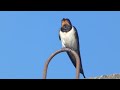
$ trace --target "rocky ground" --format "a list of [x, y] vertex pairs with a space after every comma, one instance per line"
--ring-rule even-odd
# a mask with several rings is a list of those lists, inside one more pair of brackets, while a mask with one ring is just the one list
[[103, 75], [96, 77], [92, 77], [89, 79], [120, 79], [120, 74], [112, 74], [110, 75]]

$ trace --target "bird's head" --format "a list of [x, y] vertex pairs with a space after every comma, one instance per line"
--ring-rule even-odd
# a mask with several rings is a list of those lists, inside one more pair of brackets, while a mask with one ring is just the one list
[[71, 26], [72, 25], [70, 20], [67, 18], [63, 18], [62, 21], [62, 26], [66, 25], [70, 25]]
[[62, 21], [62, 25], [61, 29], [62, 31], [66, 31], [66, 32], [70, 30], [71, 30], [72, 26], [71, 21], [67, 18], [63, 18]]

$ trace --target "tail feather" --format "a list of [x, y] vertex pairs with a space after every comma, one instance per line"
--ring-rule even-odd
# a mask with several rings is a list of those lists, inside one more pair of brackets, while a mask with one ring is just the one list
[[[75, 58], [71, 53], [67, 52], [68, 55], [70, 59], [75, 67], [76, 69], [76, 62]], [[79, 54], [80, 60], [80, 73], [84, 76], [82, 77], [86, 78], [84, 74], [83, 67], [82, 69], [82, 64], [80, 55]]]

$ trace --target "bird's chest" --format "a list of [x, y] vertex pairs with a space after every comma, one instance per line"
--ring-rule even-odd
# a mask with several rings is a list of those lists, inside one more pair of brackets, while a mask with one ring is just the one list
[[63, 48], [64, 47], [71, 48], [72, 49], [76, 49], [77, 45], [77, 43], [75, 35], [75, 31], [73, 30], [68, 31], [70, 32], [60, 32], [61, 40]]

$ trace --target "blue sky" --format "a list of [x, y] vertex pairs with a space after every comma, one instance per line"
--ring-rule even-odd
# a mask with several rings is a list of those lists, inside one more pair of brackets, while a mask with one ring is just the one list
[[[81, 55], [83, 68], [85, 73], [86, 77], [94, 77], [102, 75], [117, 73], [120, 73], [120, 12], [118, 11], [0, 11], [0, 79], [42, 79], [44, 64], [45, 62], [51, 54], [62, 47], [61, 43], [58, 37], [59, 30], [61, 26], [61, 19], [64, 18], [69, 18], [74, 26], [77, 28], [79, 36], [80, 48]], [[75, 69], [69, 58], [65, 52], [63, 52], [54, 57], [50, 64], [49, 65], [47, 76], [48, 79], [74, 79], [76, 74]], [[84, 78], [83, 77], [80, 73], [80, 78]]]

